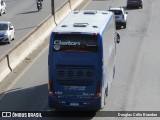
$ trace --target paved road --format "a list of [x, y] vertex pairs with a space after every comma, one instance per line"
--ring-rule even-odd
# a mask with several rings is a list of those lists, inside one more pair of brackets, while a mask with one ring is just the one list
[[[159, 105], [160, 97], [160, 73], [159, 75], [160, 60], [159, 43], [160, 45], [159, 36], [159, 26], [160, 16], [158, 16], [160, 3], [159, 0], [145, 0], [144, 3], [144, 9], [133, 9], [128, 10], [128, 21], [127, 28], [118, 30], [121, 36], [121, 43], [117, 47], [117, 51], [116, 74], [112, 86], [110, 93], [107, 99], [107, 103], [105, 107], [102, 111], [160, 111], [160, 103]], [[0, 102], [0, 110], [50, 110], [47, 106], [47, 83], [48, 79], [47, 66], [47, 61], [48, 49], [46, 48], [36, 59], [36, 60], [29, 65], [19, 76], [15, 76], [15, 78], [10, 85], [2, 83], [4, 88], [0, 91], [8, 90], [6, 94], [1, 93]], [[125, 6], [126, 0], [102, 1], [94, 0], [84, 9], [89, 9], [106, 10], [110, 6]], [[159, 118], [119, 118], [121, 120], [159, 120]], [[108, 120], [112, 119], [117, 120], [118, 118], [107, 118], [103, 117], [101, 118], [92, 116], [92, 117], [84, 119], [91, 119], [95, 120], [99, 119]], [[55, 118], [58, 119], [63, 119], [61, 118]], [[8, 87], [4, 87], [5, 86], [10, 86]]]
[[[0, 44], [0, 59], [1, 57], [1, 56], [6, 54], [6, 52], [10, 50], [12, 48], [19, 42], [28, 34], [33, 30], [37, 28], [40, 23], [51, 14], [51, 0], [44, 0], [43, 5], [44, 6], [42, 10], [43, 11], [37, 12], [36, 4], [36, 0], [3, 0], [6, 2], [7, 8], [6, 7], [7, 12], [1, 16], [0, 17], [0, 21], [11, 21], [15, 28], [15, 32], [16, 38], [15, 40], [10, 43], [12, 44]], [[55, 0], [55, 9], [57, 9], [61, 4], [67, 0]]]

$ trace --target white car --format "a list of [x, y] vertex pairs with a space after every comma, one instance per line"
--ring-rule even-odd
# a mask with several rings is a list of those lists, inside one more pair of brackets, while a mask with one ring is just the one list
[[122, 27], [126, 28], [127, 22], [127, 16], [128, 12], [126, 12], [125, 13], [124, 8], [120, 7], [110, 7], [109, 10], [110, 11], [114, 13], [115, 14], [115, 18], [116, 26], [124, 26]]
[[0, 17], [1, 15], [6, 13], [6, 5], [4, 1], [0, 0]]
[[9, 22], [4, 21], [0, 21], [0, 44], [1, 42], [10, 44], [10, 41], [15, 39], [15, 31], [13, 25]]

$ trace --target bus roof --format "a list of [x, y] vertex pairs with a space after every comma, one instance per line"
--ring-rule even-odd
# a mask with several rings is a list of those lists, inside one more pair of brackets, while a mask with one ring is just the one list
[[54, 32], [65, 33], [72, 32], [89, 33], [99, 33], [106, 25], [110, 20], [113, 15], [113, 13], [108, 11], [103, 11], [87, 10], [84, 10], [80, 11], [73, 11], [58, 25], [54, 30]]

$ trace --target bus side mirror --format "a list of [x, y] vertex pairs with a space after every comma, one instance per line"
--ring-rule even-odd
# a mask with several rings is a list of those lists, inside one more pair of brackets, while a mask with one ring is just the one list
[[120, 37], [119, 33], [115, 33], [117, 34], [117, 41], [115, 42], [120, 43]]

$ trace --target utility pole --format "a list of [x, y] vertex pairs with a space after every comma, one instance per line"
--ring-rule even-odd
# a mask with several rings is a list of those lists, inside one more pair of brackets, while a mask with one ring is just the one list
[[51, 9], [52, 15], [55, 15], [55, 9], [54, 4], [54, 0], [51, 0]]

